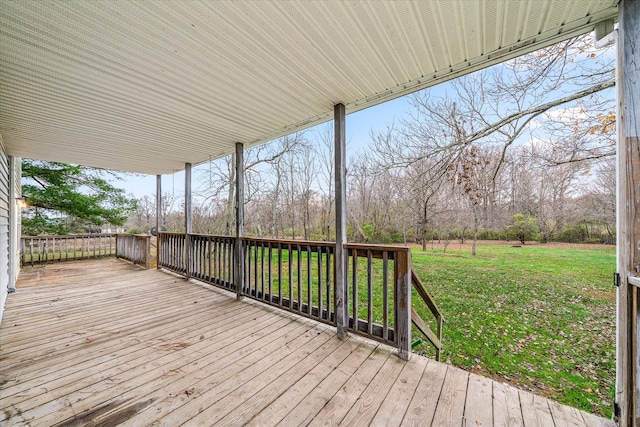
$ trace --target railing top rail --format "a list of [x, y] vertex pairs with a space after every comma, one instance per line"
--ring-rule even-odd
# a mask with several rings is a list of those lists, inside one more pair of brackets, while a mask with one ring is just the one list
[[118, 233], [116, 234], [119, 238], [120, 236], [131, 237], [148, 238], [152, 237], [150, 235], [146, 234], [141, 234], [143, 233], [138, 234], [122, 233]]
[[[210, 234], [194, 233], [189, 233], [189, 236], [202, 237], [212, 238], [229, 239], [233, 239], [236, 238], [232, 236], [214, 235]], [[185, 236], [186, 233], [182, 232], [171, 232], [163, 231], [156, 234], [160, 235], [179, 236]]]
[[208, 238], [221, 239], [235, 239], [235, 237], [231, 236], [220, 235], [216, 235], [197, 233], [189, 233], [189, 236], [196, 237]]
[[355, 249], [376, 251], [399, 252], [410, 252], [412, 248], [405, 246], [393, 245], [371, 244], [347, 243], [343, 246], [348, 249]]
[[335, 247], [335, 242], [319, 241], [296, 240], [288, 239], [276, 239], [256, 237], [247, 236], [243, 236], [240, 240], [247, 241], [252, 241], [268, 243], [291, 245], [319, 246], [326, 247]]
[[[329, 247], [335, 247], [336, 242], [301, 240], [266, 238], [262, 237], [244, 236], [240, 238], [243, 241], [250, 241], [288, 245], [297, 245]], [[348, 243], [344, 245], [347, 249], [370, 250], [376, 252], [380, 252], [384, 251], [391, 252], [410, 252], [411, 248], [407, 246], [374, 244]], [[190, 236], [219, 238], [222, 239], [235, 239], [234, 236], [213, 235], [196, 233], [189, 233]], [[168, 232], [160, 232], [157, 234], [183, 236], [186, 234], [182, 232]]]
[[89, 237], [114, 237], [118, 233], [88, 233], [86, 234], [81, 234], [59, 235], [49, 235], [29, 236], [23, 235], [20, 239], [44, 239], [55, 238], [57, 239]]

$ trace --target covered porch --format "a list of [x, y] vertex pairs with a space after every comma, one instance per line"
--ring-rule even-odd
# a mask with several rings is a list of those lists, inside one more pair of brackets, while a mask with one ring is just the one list
[[0, 330], [2, 351], [1, 390], [3, 409], [0, 425], [168, 425], [386, 425], [467, 426], [614, 426], [612, 422], [418, 355], [405, 362], [396, 356], [394, 348], [354, 335], [342, 341], [328, 325], [255, 302], [236, 300], [234, 293], [164, 271], [150, 270], [113, 258], [36, 265], [23, 269], [18, 285], [20, 292], [9, 299]]
[[[640, 1], [593, 0], [581, 2], [524, 1], [431, 2], [197, 2], [187, 5], [180, 2], [23, 2], [2, 3], [0, 17], [0, 210], [0, 310], [6, 304], [2, 325], [3, 404], [8, 402], [4, 420], [42, 425], [85, 423], [91, 425], [139, 424], [230, 424], [324, 423], [361, 424], [493, 425], [598, 425], [607, 422], [418, 356], [406, 361], [393, 356], [386, 344], [393, 342], [403, 358], [409, 358], [411, 338], [410, 262], [390, 280], [400, 315], [394, 319], [393, 340], [388, 327], [375, 334], [372, 320], [362, 326], [380, 345], [361, 338], [358, 317], [349, 314], [348, 263], [362, 254], [346, 239], [346, 116], [351, 113], [594, 30], [598, 39], [613, 39], [614, 21], [619, 21], [618, 210], [618, 334], [616, 416], [621, 427], [638, 424], [638, 291], [640, 259], [637, 187], [639, 180], [638, 67], [635, 43], [640, 33]], [[35, 272], [41, 279], [31, 282], [26, 268], [13, 295], [18, 268], [19, 216], [17, 206], [20, 157], [67, 162], [158, 176], [185, 169], [184, 246], [177, 245], [163, 267], [186, 275], [189, 280], [155, 271], [143, 271], [116, 264], [60, 264], [62, 279]], [[316, 310], [316, 323], [304, 319], [304, 302], [289, 300], [284, 313], [249, 300], [265, 300], [264, 275], [245, 267], [260, 252], [243, 235], [243, 149], [334, 119], [336, 239], [331, 293]], [[239, 287], [217, 290], [195, 283], [211, 276], [192, 263], [199, 239], [191, 237], [191, 166], [236, 152], [236, 235], [227, 250], [237, 256], [227, 270]], [[313, 318], [313, 306], [306, 304], [308, 317]], [[157, 185], [158, 207], [162, 189]], [[380, 259], [367, 252], [365, 259]]]

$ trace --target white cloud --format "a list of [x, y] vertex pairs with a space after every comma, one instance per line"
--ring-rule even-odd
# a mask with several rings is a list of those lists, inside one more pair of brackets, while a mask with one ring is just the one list
[[586, 112], [582, 107], [576, 106], [577, 107], [564, 108], [560, 108], [549, 111], [544, 114], [548, 119], [556, 121], [569, 122], [574, 122], [577, 120], [582, 120], [587, 118], [588, 116]]

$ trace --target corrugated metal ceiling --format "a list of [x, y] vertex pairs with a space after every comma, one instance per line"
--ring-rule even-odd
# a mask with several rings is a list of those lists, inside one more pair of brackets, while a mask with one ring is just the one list
[[169, 173], [184, 168], [185, 161], [195, 164], [231, 153], [236, 142], [252, 145], [331, 119], [334, 103], [343, 102], [350, 113], [593, 29], [595, 23], [617, 15], [616, 0], [536, 1], [507, 0], [377, 1], [153, 1], [74, 2], [4, 1], [0, 4], [0, 131], [10, 155], [74, 163], [153, 174]]

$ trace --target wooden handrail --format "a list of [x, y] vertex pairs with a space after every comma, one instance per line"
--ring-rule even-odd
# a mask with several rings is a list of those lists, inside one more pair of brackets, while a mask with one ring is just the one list
[[432, 295], [428, 292], [420, 279], [412, 267], [412, 282], [414, 287], [425, 303], [429, 308], [434, 316], [435, 318], [441, 317], [443, 321], [446, 321], [443, 316], [441, 310], [438, 308]]
[[442, 325], [445, 320], [440, 310], [436, 304], [434, 299], [424, 286], [412, 267], [411, 274], [411, 278], [412, 284], [435, 318], [437, 322], [437, 333], [434, 333], [413, 307], [411, 309], [411, 318], [412, 322], [421, 333], [429, 340], [436, 350], [436, 360], [440, 361], [442, 346]]
[[628, 283], [634, 286], [639, 287], [640, 287], [640, 277], [629, 275], [628, 278]]

